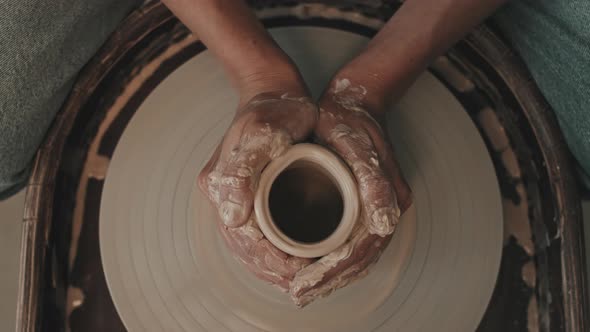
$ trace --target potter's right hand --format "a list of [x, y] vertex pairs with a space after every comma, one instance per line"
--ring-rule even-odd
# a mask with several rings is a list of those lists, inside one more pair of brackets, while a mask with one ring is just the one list
[[263, 235], [254, 219], [253, 207], [255, 194], [262, 169], [272, 160], [279, 156], [292, 145], [305, 139], [311, 134], [318, 117], [317, 107], [313, 104], [303, 88], [285, 89], [259, 93], [245, 101], [241, 102], [234, 120], [214, 154], [198, 177], [200, 187], [218, 211], [221, 232], [228, 246], [235, 256], [260, 278], [277, 285], [284, 290], [288, 289], [290, 281], [298, 270], [311, 263], [308, 259], [292, 257], [272, 245]]

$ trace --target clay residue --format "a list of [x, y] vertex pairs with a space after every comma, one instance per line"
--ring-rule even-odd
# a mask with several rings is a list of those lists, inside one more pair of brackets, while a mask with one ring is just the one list
[[535, 332], [539, 331], [539, 324], [538, 307], [537, 298], [535, 294], [532, 294], [527, 310], [527, 331], [530, 332]]
[[527, 195], [523, 184], [520, 183], [514, 187], [519, 197], [518, 204], [515, 204], [512, 200], [505, 198], [503, 200], [503, 210], [504, 220], [506, 220], [504, 230], [504, 240], [506, 244], [510, 237], [514, 237], [518, 243], [526, 252], [529, 256], [533, 256], [535, 251], [532, 235], [528, 211], [529, 209]]
[[397, 204], [397, 200], [395, 200], [395, 204], [391, 207], [385, 207], [373, 209], [373, 213], [371, 215], [371, 221], [368, 225], [370, 234], [375, 234], [381, 236], [385, 236], [389, 235], [393, 233], [397, 225], [401, 212]]
[[207, 194], [210, 200], [214, 202], [215, 204], [219, 204], [220, 200], [219, 181], [222, 175], [220, 171], [214, 170], [208, 174], [207, 179]]
[[353, 85], [349, 79], [344, 78], [342, 79], [337, 79], [332, 89], [332, 97], [335, 103], [339, 105], [343, 108], [350, 111], [357, 112], [365, 114], [370, 117], [370, 116], [363, 106], [363, 101], [367, 93], [367, 89], [362, 85]]
[[[392, 200], [384, 204], [383, 200], [379, 202], [366, 202], [364, 207], [370, 218], [364, 219], [371, 234], [375, 234], [383, 237], [393, 233], [398, 222], [401, 212], [394, 192], [392, 192], [389, 184], [377, 185], [374, 180], [382, 178], [382, 171], [379, 166], [378, 157], [371, 139], [366, 132], [358, 130], [354, 130], [346, 124], [338, 124], [331, 131], [328, 142], [334, 145], [336, 141], [344, 139], [348, 140], [350, 147], [350, 153], [342, 156], [349, 166], [355, 175], [360, 192], [370, 192], [376, 190], [381, 190], [384, 194], [385, 192], [389, 195]], [[355, 151], [365, 154], [360, 157]]]
[[234, 228], [230, 228], [220, 224], [221, 233], [233, 256], [260, 279], [268, 282], [275, 286], [282, 291], [287, 292], [291, 281], [296, 273], [313, 261], [310, 259], [290, 256], [280, 250], [270, 243], [270, 241], [264, 237], [253, 214], [246, 224], [240, 227]]
[[329, 295], [335, 290], [346, 286], [352, 282], [366, 276], [371, 267], [378, 259], [382, 251], [389, 242], [387, 238], [380, 237], [370, 234], [366, 226], [366, 222], [361, 220], [354, 229], [353, 233], [348, 242], [332, 253], [325, 256], [319, 260], [298, 272], [291, 283], [290, 290], [291, 297], [298, 307], [302, 307], [314, 300]]
[[521, 177], [521, 171], [515, 152], [510, 146], [509, 139], [505, 130], [495, 112], [490, 108], [486, 107], [477, 114], [477, 121], [489, 140], [492, 147], [496, 152], [501, 152], [501, 159], [507, 173], [511, 177], [517, 179]]
[[66, 306], [66, 318], [71, 316], [72, 312], [83, 304], [85, 299], [85, 296], [81, 288], [71, 286], [67, 288], [66, 299], [67, 297]]
[[502, 152], [501, 157], [502, 162], [509, 176], [513, 178], [521, 178], [521, 172], [517, 158], [515, 153], [513, 149], [507, 148]]
[[536, 286], [536, 268], [533, 260], [530, 260], [522, 266], [522, 279], [525, 283], [525, 284], [533, 290]]
[[477, 120], [481, 128], [482, 128], [490, 142], [494, 150], [499, 152], [509, 148], [509, 140], [504, 128], [501, 124], [495, 112], [490, 108], [485, 108], [477, 114]]
[[357, 266], [351, 266], [336, 277], [330, 280], [324, 284], [309, 291], [297, 298], [293, 299], [298, 307], [303, 307], [319, 298], [325, 297], [331, 294], [335, 290], [346, 286], [357, 280], [364, 278], [368, 274], [370, 267], [364, 270], [359, 272]]
[[[258, 181], [258, 176], [267, 162], [284, 154], [293, 142], [291, 137], [286, 131], [273, 129], [267, 122], [258, 130], [243, 135], [237, 145], [230, 152], [228, 158], [223, 162], [218, 162], [215, 167], [207, 176], [207, 189], [209, 198], [217, 205], [219, 215], [225, 225], [232, 227], [240, 226], [244, 215], [249, 207], [243, 204], [243, 199], [232, 197], [231, 193], [236, 191], [245, 191], [256, 192]], [[220, 194], [228, 189], [229, 195], [225, 196]]]
[[88, 164], [88, 176], [94, 178], [98, 180], [104, 180], [107, 172], [110, 161], [111, 160], [107, 157], [99, 155], [96, 155], [92, 164]]
[[353, 247], [351, 243], [346, 243], [338, 249], [323, 257], [313, 264], [306, 267], [297, 273], [296, 277], [291, 284], [291, 292], [297, 294], [303, 289], [313, 287], [322, 281], [326, 272], [327, 272], [334, 268], [340, 262], [350, 257]]
[[287, 100], [294, 101], [302, 103], [312, 103], [308, 97], [304, 97], [300, 96], [298, 97], [294, 96], [290, 96], [288, 95], [290, 94], [286, 93], [280, 96], [282, 100]]
[[471, 80], [470, 80], [462, 73], [450, 62], [448, 58], [444, 56], [439, 56], [431, 65], [431, 67], [440, 74], [445, 77], [446, 81], [458, 91], [462, 92], [466, 92], [474, 89], [476, 87]]
[[351, 84], [349, 80], [347, 79], [337, 79], [333, 91], [333, 93], [337, 94], [341, 92], [350, 87]]
[[357, 131], [353, 130], [350, 126], [341, 123], [336, 125], [332, 129], [330, 133], [330, 137], [328, 139], [329, 142], [335, 142], [343, 138], [351, 138], [357, 142], [358, 144], [371, 150], [374, 150], [370, 147], [372, 146], [372, 141], [368, 135], [363, 135]]

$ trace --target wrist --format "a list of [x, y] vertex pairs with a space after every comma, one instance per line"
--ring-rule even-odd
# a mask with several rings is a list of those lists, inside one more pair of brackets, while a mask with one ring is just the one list
[[[400, 98], [425, 68], [428, 61], [426, 56], [414, 50], [415, 54], [406, 54], [402, 57], [393, 56], [396, 52], [389, 50], [383, 50], [378, 45], [373, 47], [369, 47], [350, 62], [345, 67], [341, 68], [335, 77], [335, 79], [347, 78], [356, 84], [364, 86], [367, 91], [365, 101], [368, 107], [381, 113]], [[397, 53], [404, 53], [400, 49]]]
[[380, 116], [387, 110], [389, 103], [389, 92], [379, 76], [367, 71], [359, 70], [347, 66], [339, 71], [332, 79], [329, 87], [326, 93], [328, 98], [335, 100], [342, 99], [348, 103], [352, 102], [353, 106], [359, 107], [363, 109], [373, 116]]
[[256, 68], [251, 67], [247, 73], [243, 73], [237, 80], [237, 87], [240, 98], [240, 104], [246, 103], [254, 97], [261, 94], [276, 94], [279, 96], [285, 93], [295, 96], [308, 96], [309, 92], [303, 80], [296, 67], [290, 63], [268, 63], [263, 66]]

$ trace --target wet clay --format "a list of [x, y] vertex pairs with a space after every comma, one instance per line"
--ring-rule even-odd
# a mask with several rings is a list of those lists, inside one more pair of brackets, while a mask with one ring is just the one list
[[286, 235], [297, 242], [312, 243], [324, 240], [334, 232], [342, 219], [344, 206], [342, 196], [335, 182], [324, 170], [304, 161], [300, 161], [293, 164], [279, 174], [272, 186], [269, 197], [269, 206], [273, 222]]

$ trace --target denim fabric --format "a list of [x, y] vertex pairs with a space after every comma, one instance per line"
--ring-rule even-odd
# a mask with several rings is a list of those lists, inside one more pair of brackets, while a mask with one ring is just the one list
[[[143, 0], [2, 0], [0, 6], [0, 198], [5, 198], [17, 191], [25, 185], [30, 171], [30, 164], [54, 117], [67, 95], [79, 71], [126, 15]], [[513, 0], [494, 16], [494, 20], [524, 59], [543, 93], [555, 111], [570, 148], [586, 174], [590, 174], [590, 50], [590, 0]]]
[[17, 191], [25, 185], [30, 171], [30, 164], [54, 117], [67, 95], [78, 73], [85, 63], [89, 60], [129, 11], [140, 4], [140, 0], [3, 0], [0, 3], [0, 199], [5, 198]]

